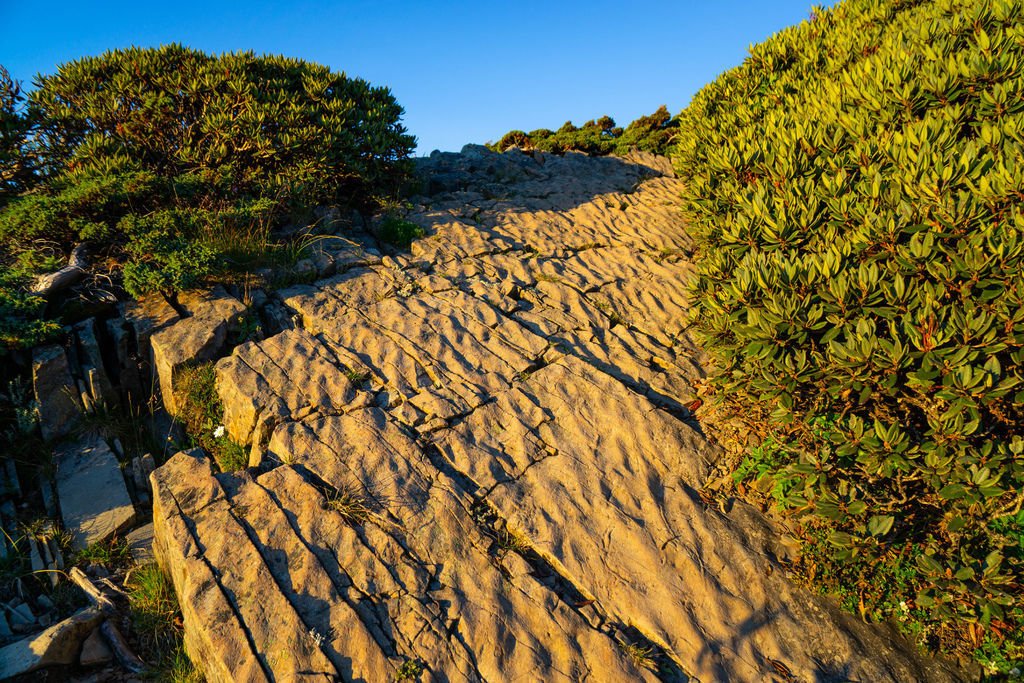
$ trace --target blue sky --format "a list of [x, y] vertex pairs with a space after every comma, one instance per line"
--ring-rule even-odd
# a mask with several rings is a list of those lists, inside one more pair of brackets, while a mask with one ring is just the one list
[[435, 149], [458, 150], [464, 143], [494, 140], [510, 129], [556, 128], [568, 119], [578, 123], [607, 113], [622, 125], [667, 103], [673, 113], [683, 108], [701, 86], [743, 59], [749, 45], [807, 17], [812, 3], [806, 0], [741, 0], [630, 3], [605, 1], [433, 2], [287, 2], [240, 1], [114, 2], [0, 0], [0, 61], [16, 78], [29, 82], [36, 73], [51, 73], [59, 63], [118, 47], [178, 42], [210, 52], [251, 49], [259, 53], [278, 53], [319, 62], [390, 88], [406, 110], [405, 124], [419, 140], [419, 155]]

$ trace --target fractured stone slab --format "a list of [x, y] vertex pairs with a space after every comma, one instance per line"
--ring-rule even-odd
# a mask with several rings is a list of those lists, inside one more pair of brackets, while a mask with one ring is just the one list
[[107, 540], [129, 527], [135, 518], [135, 512], [116, 455], [102, 439], [94, 437], [62, 445], [55, 453], [57, 494], [65, 528], [71, 533], [75, 547], [81, 549]]

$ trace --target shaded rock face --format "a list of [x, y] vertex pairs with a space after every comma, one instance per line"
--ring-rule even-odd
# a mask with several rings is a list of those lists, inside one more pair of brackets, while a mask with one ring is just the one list
[[698, 492], [717, 453], [686, 409], [702, 371], [702, 354], [685, 329], [689, 239], [676, 214], [679, 187], [660, 159], [503, 154], [472, 148], [461, 155], [437, 155], [421, 165], [443, 176], [409, 218], [429, 231], [407, 254], [390, 256], [275, 295], [299, 328], [238, 347], [216, 366], [230, 436], [253, 447], [249, 471], [217, 475], [201, 452], [180, 453], [153, 474], [155, 553], [172, 576], [183, 607], [187, 646], [213, 680], [391, 680], [410, 673], [429, 681], [536, 680], [872, 681], [959, 680], [961, 674], [940, 661], [925, 662], [888, 627], [866, 625], [788, 582], [772, 551], [778, 534], [755, 510], [737, 502], [728, 514], [706, 506]]
[[39, 405], [40, 427], [43, 438], [48, 441], [60, 438], [70, 433], [81, 415], [81, 406], [78, 399], [77, 387], [72, 377], [68, 358], [63, 348], [58, 345], [49, 345], [33, 350], [33, 386]]
[[74, 547], [81, 550], [93, 544], [103, 542], [129, 527], [135, 519], [135, 510], [124, 480], [117, 457], [103, 439], [91, 438], [83, 441], [62, 444], [55, 453], [56, 469], [56, 484], [64, 526], [71, 533]]

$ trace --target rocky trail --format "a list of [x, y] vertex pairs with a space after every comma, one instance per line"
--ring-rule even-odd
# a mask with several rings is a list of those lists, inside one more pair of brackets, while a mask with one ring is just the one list
[[778, 530], [756, 510], [737, 500], [721, 507], [700, 493], [719, 454], [690, 410], [704, 360], [686, 325], [690, 240], [678, 213], [679, 182], [665, 159], [640, 155], [624, 159], [493, 152], [472, 145], [459, 154], [437, 154], [421, 162], [425, 188], [408, 218], [428, 232], [405, 253], [381, 248], [369, 233], [328, 249], [312, 262], [321, 279], [253, 300], [272, 336], [226, 348], [233, 322], [247, 306], [225, 292], [133, 310], [131, 343], [152, 346], [153, 365], [165, 403], [173, 413], [176, 370], [197, 360], [214, 360], [228, 436], [249, 449], [249, 469], [225, 474], [199, 449], [174, 455], [151, 475], [156, 557], [171, 575], [183, 609], [187, 648], [211, 681], [560, 681], [962, 681], [956, 667], [921, 657], [887, 625], [868, 625], [786, 579]]

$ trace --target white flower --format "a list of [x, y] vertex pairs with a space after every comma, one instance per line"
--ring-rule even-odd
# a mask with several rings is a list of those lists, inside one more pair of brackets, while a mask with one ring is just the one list
[[322, 647], [325, 640], [324, 636], [318, 632], [317, 632], [315, 628], [311, 628], [309, 632], [310, 637], [317, 646], [318, 647]]
[[901, 600], [899, 604], [900, 609], [904, 612], [909, 612], [909, 608], [906, 602]]
[[222, 424], [214, 430], [213, 435], [216, 438], [222, 438], [225, 433], [225, 428]]

